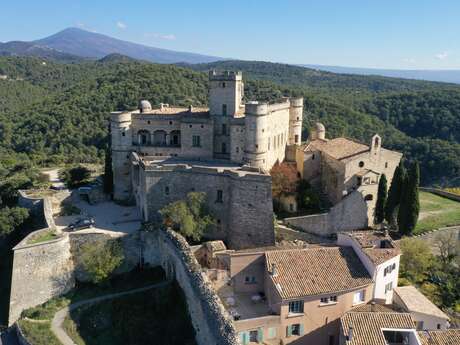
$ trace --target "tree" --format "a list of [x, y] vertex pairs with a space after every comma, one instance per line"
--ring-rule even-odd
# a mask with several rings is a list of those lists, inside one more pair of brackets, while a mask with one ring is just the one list
[[398, 213], [398, 229], [403, 234], [411, 234], [415, 228], [418, 218], [420, 209], [419, 196], [419, 183], [420, 177], [419, 166], [418, 162], [412, 163], [408, 174], [403, 185], [400, 205]]
[[385, 207], [387, 200], [387, 182], [386, 175], [382, 174], [379, 181], [377, 198], [375, 210], [375, 223], [378, 224], [382, 223], [385, 217]]
[[82, 266], [92, 282], [98, 284], [108, 279], [116, 268], [120, 266], [124, 259], [123, 250], [119, 241], [117, 240], [109, 240], [107, 241], [100, 241], [84, 244], [81, 249], [80, 261]]
[[447, 267], [453, 263], [457, 258], [460, 254], [460, 243], [457, 239], [457, 235], [453, 232], [449, 232], [445, 231], [446, 232], [440, 232], [435, 238], [435, 245], [439, 252], [439, 258], [444, 267]]
[[277, 199], [284, 193], [295, 193], [298, 185], [299, 179], [295, 165], [286, 163], [276, 163], [272, 168], [270, 172], [272, 179], [272, 198]]
[[405, 238], [400, 241], [400, 248], [402, 253], [400, 265], [401, 272], [400, 276], [408, 279], [414, 283], [421, 283], [426, 279], [430, 267], [432, 266], [434, 259], [428, 244], [422, 240], [418, 239]]
[[391, 226], [396, 226], [396, 221], [395, 216], [399, 206], [401, 198], [401, 194], [403, 183], [405, 179], [406, 172], [402, 162], [401, 162], [395, 170], [393, 178], [388, 192], [388, 196], [387, 201], [385, 207], [385, 219]]
[[163, 223], [166, 227], [170, 227], [182, 234], [184, 237], [189, 238], [195, 241], [199, 241], [206, 232], [210, 226], [214, 224], [214, 220], [207, 209], [206, 204], [206, 194], [202, 192], [189, 192], [187, 196], [186, 200], [180, 200], [172, 203], [159, 210], [163, 218]]
[[27, 219], [29, 215], [29, 211], [27, 209], [19, 207], [5, 207], [0, 210], [0, 238], [5, 236], [11, 233]]
[[104, 176], [104, 192], [111, 195], [113, 192], [113, 180], [112, 159], [112, 155], [110, 141], [110, 132], [109, 135], [109, 144], [106, 150], [105, 155]]
[[83, 166], [77, 166], [64, 171], [60, 174], [62, 176], [61, 177], [69, 188], [74, 188], [79, 186], [87, 182], [91, 175], [91, 171], [87, 168]]

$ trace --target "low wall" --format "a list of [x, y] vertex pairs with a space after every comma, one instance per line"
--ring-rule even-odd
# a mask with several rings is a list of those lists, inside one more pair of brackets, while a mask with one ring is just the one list
[[14, 329], [15, 327], [15, 330], [18, 342], [21, 345], [32, 345], [26, 338], [19, 324], [17, 323], [16, 322]]
[[419, 190], [432, 193], [438, 195], [448, 198], [452, 200], [459, 201], [460, 203], [460, 195], [457, 195], [440, 189], [424, 187], [420, 187]]
[[344, 198], [337, 204], [330, 209], [328, 213], [317, 214], [297, 217], [284, 218], [285, 223], [299, 230], [315, 234], [321, 236], [328, 236], [341, 231], [346, 231], [366, 228], [368, 225], [367, 206], [360, 192], [355, 191]]
[[172, 231], [163, 231], [157, 230], [150, 233], [144, 233], [144, 261], [154, 265], [159, 264], [163, 267], [169, 277], [173, 276], [181, 287], [186, 297], [189, 313], [196, 332], [196, 340], [199, 345], [215, 344], [218, 345], [235, 345], [239, 344], [233, 322], [226, 311], [219, 298], [214, 291], [209, 280], [201, 270], [201, 267], [193, 254], [191, 248], [183, 237]]

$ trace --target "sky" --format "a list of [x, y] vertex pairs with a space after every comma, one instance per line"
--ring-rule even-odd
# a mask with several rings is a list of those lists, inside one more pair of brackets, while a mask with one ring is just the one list
[[301, 64], [312, 64], [378, 68], [407, 69], [460, 69], [460, 0], [242, 0], [195, 0], [191, 1], [163, 0], [128, 1], [124, 0], [43, 0], [5, 0], [0, 3], [0, 42], [15, 40], [33, 40], [45, 37], [68, 27], [77, 27], [134, 42], [162, 48], [232, 58]]

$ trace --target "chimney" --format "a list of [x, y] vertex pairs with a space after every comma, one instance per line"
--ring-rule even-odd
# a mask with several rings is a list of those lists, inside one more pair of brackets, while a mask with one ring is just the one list
[[351, 341], [353, 337], [353, 326], [351, 325], [350, 324], [347, 337], [347, 341]]
[[376, 305], [375, 301], [372, 301], [371, 304], [371, 312], [375, 312], [376, 310]]
[[277, 275], [277, 271], [276, 264], [273, 263], [271, 266], [271, 275], [274, 277], [278, 276]]

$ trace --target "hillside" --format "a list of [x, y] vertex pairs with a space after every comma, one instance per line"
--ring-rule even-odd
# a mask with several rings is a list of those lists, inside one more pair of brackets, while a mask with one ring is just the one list
[[[149, 99], [154, 105], [161, 102], [182, 105], [203, 105], [207, 103], [207, 74], [202, 72], [211, 68], [239, 69], [244, 71], [246, 99], [272, 99], [287, 95], [303, 95], [306, 101], [304, 131], [304, 138], [308, 135], [308, 127], [318, 120], [326, 124], [328, 136], [344, 135], [367, 142], [376, 131], [382, 135], [385, 146], [403, 151], [408, 159], [418, 159], [421, 163], [423, 184], [446, 183], [460, 174], [460, 145], [455, 131], [459, 117], [457, 103], [460, 98], [460, 87], [448, 84], [401, 80], [377, 77], [347, 76], [278, 64], [235, 62], [225, 62], [194, 66], [180, 67], [169, 65], [160, 65], [134, 61], [115, 55], [102, 61], [89, 61], [72, 64], [42, 63], [42, 59], [26, 58], [0, 57], [0, 74], [8, 75], [9, 79], [0, 81], [0, 150], [13, 154], [20, 152], [25, 153], [35, 162], [42, 165], [64, 162], [96, 161], [102, 159], [106, 140], [108, 115], [110, 111], [135, 108], [139, 99]], [[449, 111], [450, 115], [447, 129], [421, 131], [420, 126], [403, 123], [401, 119], [410, 109], [411, 123], [422, 123], [420, 118], [425, 118], [426, 109], [433, 111], [432, 121], [424, 122], [424, 126], [439, 125], [446, 119], [442, 112]], [[406, 103], [407, 94], [412, 95]]]
[[3, 43], [0, 42], [0, 56], [29, 56], [38, 57], [51, 60], [65, 62], [78, 62], [82, 60], [82, 58], [71, 54], [65, 53], [49, 47], [40, 45], [32, 42], [12, 41], [11, 42]]

